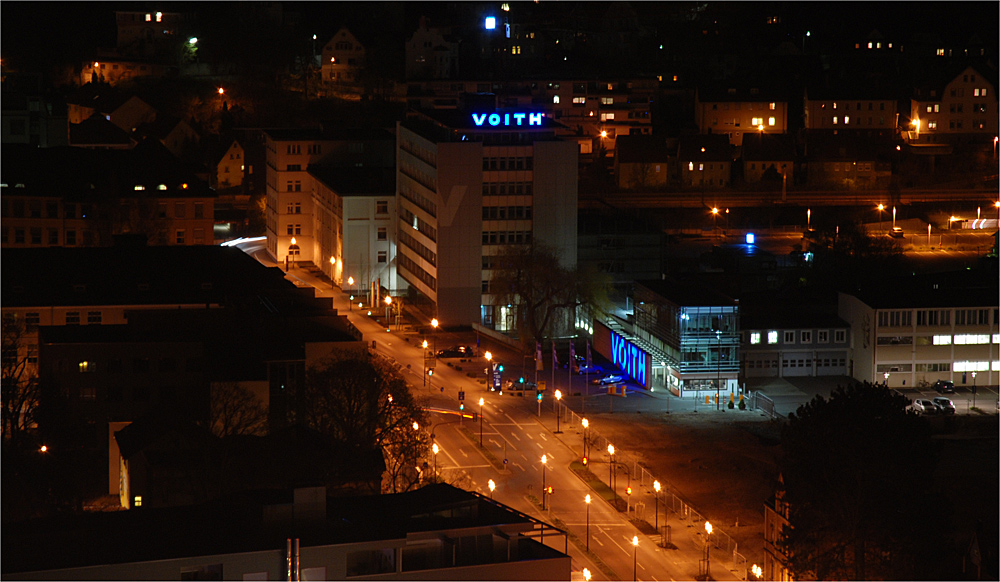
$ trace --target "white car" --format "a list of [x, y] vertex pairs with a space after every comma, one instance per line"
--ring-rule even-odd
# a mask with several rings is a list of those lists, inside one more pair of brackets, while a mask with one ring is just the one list
[[939, 413], [939, 408], [930, 400], [919, 399], [912, 402], [912, 409], [921, 414], [931, 415]]
[[619, 383], [625, 381], [625, 376], [618, 374], [610, 374], [594, 382], [602, 385]]

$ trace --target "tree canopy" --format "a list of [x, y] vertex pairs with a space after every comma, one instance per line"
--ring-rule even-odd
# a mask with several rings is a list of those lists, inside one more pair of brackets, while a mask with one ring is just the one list
[[782, 434], [784, 458], [781, 466], [791, 525], [785, 532], [791, 568], [797, 579], [917, 579], [924, 575], [920, 564], [933, 559], [929, 548], [941, 509], [929, 504], [932, 474], [936, 461], [930, 447], [930, 428], [925, 419], [908, 410], [909, 399], [880, 385], [855, 383], [835, 390], [828, 400], [819, 395], [790, 415]]

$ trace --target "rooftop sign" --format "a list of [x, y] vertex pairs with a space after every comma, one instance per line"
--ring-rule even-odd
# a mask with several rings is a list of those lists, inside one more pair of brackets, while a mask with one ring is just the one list
[[483, 126], [484, 123], [494, 127], [503, 126], [542, 126], [543, 113], [516, 112], [512, 113], [506, 113], [472, 113], [472, 120], [476, 126]]

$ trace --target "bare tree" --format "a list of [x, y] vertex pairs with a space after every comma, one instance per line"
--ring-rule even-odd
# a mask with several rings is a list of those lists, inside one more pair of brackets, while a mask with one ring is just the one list
[[568, 269], [562, 266], [556, 251], [539, 243], [528, 245], [507, 247], [504, 252], [497, 256], [496, 265], [491, 282], [491, 291], [497, 295], [497, 303], [514, 305], [517, 320], [516, 325], [523, 341], [531, 347], [552, 331], [553, 323], [562, 317], [568, 322], [575, 309], [582, 307], [596, 313], [608, 309], [609, 301], [610, 277], [605, 273], [598, 272], [590, 266]]
[[27, 340], [25, 320], [16, 314], [4, 314], [2, 318], [2, 395], [2, 435], [15, 445], [21, 444], [27, 432], [35, 423], [34, 414], [39, 401], [40, 391], [36, 376], [37, 372], [35, 365], [29, 361], [29, 351], [33, 345]]
[[220, 438], [242, 435], [262, 435], [266, 432], [267, 416], [267, 410], [263, 403], [249, 390], [241, 386], [236, 382], [223, 382], [213, 384], [211, 388], [211, 424], [213, 433]]
[[387, 469], [386, 488], [395, 491], [405, 491], [415, 486], [417, 477], [411, 470], [427, 449], [427, 437], [422, 431], [412, 428], [415, 421], [420, 427], [425, 424], [425, 414], [410, 392], [403, 378], [388, 360], [366, 353], [353, 353], [331, 358], [309, 368], [306, 373], [304, 396], [304, 424], [349, 449], [361, 451], [376, 447], [382, 449]]

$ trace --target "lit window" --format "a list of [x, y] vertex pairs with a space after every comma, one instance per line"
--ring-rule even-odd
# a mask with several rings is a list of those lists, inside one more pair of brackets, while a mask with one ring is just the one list
[[876, 44], [876, 49], [880, 49], [881, 48], [881, 44], [882, 43], [878, 42]]
[[769, 331], [767, 336], [767, 340], [768, 344], [776, 344], [778, 340], [778, 332], [776, 331]]
[[78, 363], [79, 372], [81, 373], [85, 373], [91, 371], [91, 363], [87, 361], [82, 361]]
[[167, 186], [164, 184], [159, 184], [158, 186], [158, 190], [167, 190]]
[[576, 104], [584, 104], [587, 98], [583, 97], [574, 97], [573, 99], [573, 103]]
[[700, 163], [698, 168], [700, 172], [704, 170], [704, 164], [702, 163]]
[[156, 20], [157, 22], [161, 22], [162, 20], [162, 14], [161, 12], [157, 12], [156, 15]]
[[753, 344], [759, 344], [761, 341], [761, 334], [758, 332], [752, 332], [750, 336], [750, 343]]
[[145, 190], [145, 187], [142, 185], [135, 185], [134, 188], [135, 191], [141, 191]]
[[142, 496], [134, 496], [133, 503], [133, 507], [141, 507], [142, 505]]
[[845, 116], [844, 119], [844, 123], [845, 125], [849, 124], [849, 116]]
[[768, 120], [768, 125], [770, 126], [774, 126], [775, 124], [775, 117], [769, 117]]
[[752, 120], [751, 124], [754, 126], [758, 126], [762, 124], [763, 122], [762, 118], [753, 117]]
[[145, 16], [145, 20], [146, 22], [150, 22], [152, 19], [152, 15], [148, 13]]
[[769, 108], [770, 110], [774, 110], [776, 109], [776, 105], [774, 102], [770, 102], [772, 103], [769, 103]]
[[689, 162], [689, 171], [693, 171], [694, 169], [694, 167], [693, 162]]
[[939, 56], [944, 56], [944, 50], [943, 48], [939, 48], [937, 49], [936, 50], [936, 55]]
[[951, 335], [934, 335], [932, 341], [933, 345], [951, 345]]
[[555, 95], [554, 97], [553, 95], [553, 102], [554, 104], [558, 104], [560, 103], [560, 99], [559, 95]]
[[838, 118], [839, 117], [835, 116], [831, 119], [833, 120], [833, 124], [838, 124]]
[[868, 50], [869, 49], [873, 48], [873, 43], [869, 42], [867, 45]]
[[612, 105], [613, 103], [613, 97], [602, 97], [601, 100], [601, 104], [604, 105]]
[[612, 113], [602, 113], [601, 116], [601, 121], [615, 120], [614, 119], [616, 114]]
[[928, 129], [936, 129], [938, 125], [936, 121], [928, 121]]
[[931, 113], [933, 110], [933, 109], [932, 105], [927, 105], [926, 107], [926, 111], [927, 113]]

